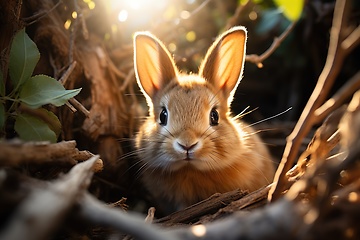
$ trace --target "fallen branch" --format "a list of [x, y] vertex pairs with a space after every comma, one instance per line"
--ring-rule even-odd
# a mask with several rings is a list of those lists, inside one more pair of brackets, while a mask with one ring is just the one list
[[220, 209], [214, 214], [207, 216], [201, 218], [199, 222], [196, 223], [198, 224], [202, 224], [215, 221], [216, 220], [224, 217], [236, 212], [243, 210], [247, 210], [252, 206], [256, 205], [261, 202], [267, 199], [267, 195], [270, 188], [270, 184], [269, 186], [265, 187], [246, 195], [238, 200], [232, 201], [231, 203], [224, 207]]
[[32, 142], [26, 143], [16, 140], [8, 142], [0, 142], [0, 166], [17, 166], [21, 164], [28, 163], [37, 164], [42, 163], [51, 162], [59, 164], [64, 164], [75, 165], [79, 161], [83, 161], [93, 156], [94, 155], [87, 151], [79, 151], [76, 147], [76, 141], [64, 141], [57, 143], [52, 144], [45, 142]]
[[79, 215], [83, 218], [101, 226], [112, 227], [117, 230], [123, 233], [129, 234], [138, 239], [158, 239], [156, 240], [180, 239], [175, 236], [165, 231], [154, 225], [150, 225], [144, 221], [144, 216], [134, 213], [129, 214], [125, 212], [108, 206], [104, 204], [95, 198], [88, 194], [83, 194], [82, 198], [78, 200], [79, 206]]
[[91, 178], [93, 174], [93, 168], [97, 161], [99, 161], [99, 156], [95, 156], [88, 160], [77, 165], [65, 176], [49, 184], [44, 188], [40, 188], [34, 189], [31, 193], [21, 204], [16, 210], [4, 231], [0, 235], [0, 239], [6, 239], [10, 240], [23, 239], [35, 240], [42, 239], [47, 239], [53, 231], [59, 227], [59, 223], [65, 218], [76, 202], [78, 198], [87, 188], [90, 183]]
[[240, 199], [248, 193], [243, 191], [237, 190], [229, 192], [222, 194], [215, 194], [207, 199], [204, 200], [198, 203], [186, 208], [183, 210], [176, 212], [153, 222], [160, 223], [165, 226], [169, 226], [177, 224], [185, 224], [194, 223], [198, 221], [200, 217], [210, 214], [215, 214], [218, 210], [234, 201]]

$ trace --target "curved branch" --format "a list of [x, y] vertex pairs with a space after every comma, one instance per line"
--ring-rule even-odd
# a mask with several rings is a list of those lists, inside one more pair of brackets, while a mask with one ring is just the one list
[[245, 61], [246, 60], [247, 61], [255, 64], [260, 68], [263, 66], [262, 63], [264, 60], [271, 56], [271, 55], [280, 45], [292, 31], [294, 28], [297, 22], [295, 21], [291, 23], [287, 28], [280, 36], [275, 38], [271, 46], [262, 54], [260, 56], [255, 54], [246, 55]]

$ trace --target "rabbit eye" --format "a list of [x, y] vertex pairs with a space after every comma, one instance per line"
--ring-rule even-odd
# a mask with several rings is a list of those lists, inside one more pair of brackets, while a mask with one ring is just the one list
[[168, 114], [168, 113], [165, 107], [163, 107], [161, 112], [160, 113], [160, 125], [166, 126], [165, 125], [167, 124]]
[[210, 124], [211, 126], [215, 126], [218, 125], [219, 121], [219, 115], [216, 109], [212, 109], [210, 113]]

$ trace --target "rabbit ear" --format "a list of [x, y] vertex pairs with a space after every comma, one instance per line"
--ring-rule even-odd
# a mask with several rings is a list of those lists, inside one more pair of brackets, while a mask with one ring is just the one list
[[245, 57], [245, 53], [247, 33], [245, 27], [233, 27], [218, 38], [209, 49], [200, 67], [199, 74], [217, 89], [223, 92], [224, 96], [229, 99], [230, 102], [238, 84], [240, 82], [242, 75]]
[[149, 33], [145, 32], [140, 32], [135, 34], [134, 41], [134, 62], [135, 72], [138, 84], [144, 94], [152, 99], [159, 89], [163, 88], [168, 83], [176, 77], [177, 73], [177, 69], [169, 53], [166, 49], [164, 45], [154, 36]]

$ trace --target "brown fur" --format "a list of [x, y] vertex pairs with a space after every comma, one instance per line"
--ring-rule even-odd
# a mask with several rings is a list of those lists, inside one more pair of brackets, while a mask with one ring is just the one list
[[[245, 49], [246, 32], [244, 28], [239, 27], [228, 31], [219, 38], [209, 50], [201, 67], [198, 75], [180, 75], [168, 52], [159, 40], [147, 33], [138, 33], [135, 37], [135, 66], [138, 83], [147, 100], [149, 107], [149, 116], [141, 128], [136, 138], [136, 145], [142, 165], [140, 171], [145, 185], [158, 201], [166, 201], [177, 209], [189, 205], [206, 198], [217, 192], [221, 193], [239, 188], [245, 190], [253, 191], [271, 182], [274, 172], [274, 167], [269, 154], [265, 146], [251, 128], [244, 123], [231, 118], [229, 106], [232, 100], [232, 96], [241, 78]], [[219, 115], [219, 125], [212, 125], [209, 121], [209, 113], [215, 108]], [[159, 115], [164, 107], [168, 112], [168, 121], [166, 126], [159, 124]], [[194, 145], [191, 150], [185, 151], [179, 147], [179, 143], [188, 147]]]

